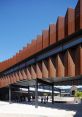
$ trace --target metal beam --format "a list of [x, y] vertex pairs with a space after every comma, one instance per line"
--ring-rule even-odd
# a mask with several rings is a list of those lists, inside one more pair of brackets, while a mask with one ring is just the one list
[[35, 89], [35, 108], [38, 108], [38, 82], [36, 78]]
[[52, 84], [52, 104], [54, 104], [54, 84]]
[[11, 105], [11, 85], [9, 85], [9, 102]]

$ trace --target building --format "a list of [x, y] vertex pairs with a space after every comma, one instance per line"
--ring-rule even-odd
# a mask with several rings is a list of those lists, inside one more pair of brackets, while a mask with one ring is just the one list
[[[10, 85], [22, 87], [35, 86], [36, 91], [35, 94], [35, 98], [38, 94], [37, 95], [37, 90], [38, 84], [43, 84], [50, 85], [52, 88], [52, 93], [53, 95], [53, 89], [54, 85], [75, 85], [82, 84], [82, 38], [82, 0], [78, 0], [78, 2], [75, 8], [76, 9], [68, 8], [65, 17], [58, 17], [57, 22], [54, 24], [49, 25], [49, 29], [42, 31], [42, 35], [37, 36], [35, 40], [34, 40], [24, 48], [17, 53], [12, 57], [11, 58], [0, 63], [0, 87], [1, 91], [5, 88], [7, 87], [7, 89]], [[52, 95], [52, 100], [53, 100], [53, 96]], [[36, 98], [36, 102], [37, 100], [37, 98]]]

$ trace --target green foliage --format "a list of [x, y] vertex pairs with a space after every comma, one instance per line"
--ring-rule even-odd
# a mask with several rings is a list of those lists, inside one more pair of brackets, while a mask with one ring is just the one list
[[47, 96], [47, 93], [43, 93], [44, 96]]
[[78, 91], [76, 91], [75, 96], [76, 97], [78, 97], [82, 99], [82, 92]]

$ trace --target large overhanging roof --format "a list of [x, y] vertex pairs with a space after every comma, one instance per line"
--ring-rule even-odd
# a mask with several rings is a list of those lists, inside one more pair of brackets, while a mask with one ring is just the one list
[[61, 85], [61, 86], [66, 85], [74, 85], [72, 84], [77, 85], [82, 85], [82, 74], [81, 76], [75, 77], [70, 77], [56, 78], [51, 79], [49, 78], [37, 79], [27, 80], [23, 80], [19, 81], [13, 85], [21, 87], [26, 87], [31, 86], [32, 87], [36, 85], [36, 80], [37, 80], [39, 85], [45, 84], [46, 85], [53, 85], [54, 83], [54, 86]]

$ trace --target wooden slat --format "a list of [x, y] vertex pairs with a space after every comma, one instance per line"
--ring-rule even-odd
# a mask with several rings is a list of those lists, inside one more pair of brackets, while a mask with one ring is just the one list
[[36, 66], [35, 65], [31, 65], [31, 73], [32, 79], [36, 79]]
[[31, 68], [29, 67], [26, 69], [27, 73], [27, 78], [30, 79], [31, 79]]
[[56, 58], [56, 65], [57, 73], [57, 77], [64, 77], [65, 75], [65, 70], [63, 61], [61, 55], [58, 54]]
[[27, 79], [27, 76], [24, 70], [21, 71], [21, 72], [23, 76], [23, 79]]
[[46, 65], [48, 65], [48, 61], [42, 61], [42, 78], [48, 78], [49, 74], [48, 70], [48, 66]]
[[42, 78], [42, 64], [41, 63], [37, 63], [36, 66], [36, 70], [37, 78]]
[[56, 69], [55, 58], [51, 59], [53, 58], [49, 58], [49, 78], [55, 78], [56, 76]]

